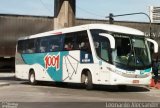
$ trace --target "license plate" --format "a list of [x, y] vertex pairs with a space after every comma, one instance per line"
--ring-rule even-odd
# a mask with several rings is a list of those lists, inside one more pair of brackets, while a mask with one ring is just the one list
[[133, 84], [139, 84], [139, 80], [133, 80]]

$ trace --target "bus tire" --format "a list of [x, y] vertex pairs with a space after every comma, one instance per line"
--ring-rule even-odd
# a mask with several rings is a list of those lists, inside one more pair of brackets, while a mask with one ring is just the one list
[[29, 83], [32, 85], [36, 85], [37, 83], [35, 76], [35, 74], [34, 70], [31, 70], [29, 73]]
[[118, 90], [122, 91], [126, 91], [127, 87], [126, 85], [118, 85]]
[[92, 76], [90, 72], [88, 70], [87, 73], [83, 73], [81, 79], [82, 83], [84, 84], [86, 89], [89, 90], [93, 89]]

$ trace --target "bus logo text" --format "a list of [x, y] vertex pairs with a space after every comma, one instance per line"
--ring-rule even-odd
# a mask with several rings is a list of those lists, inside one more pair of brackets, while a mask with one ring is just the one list
[[44, 59], [45, 67], [47, 69], [50, 67], [55, 67], [57, 71], [58, 70], [59, 70], [60, 65], [59, 67], [60, 59], [60, 55], [59, 54], [57, 55], [51, 55], [47, 54]]

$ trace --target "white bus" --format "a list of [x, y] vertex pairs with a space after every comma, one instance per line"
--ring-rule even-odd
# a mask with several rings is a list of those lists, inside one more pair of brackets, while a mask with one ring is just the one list
[[151, 65], [151, 61], [150, 50], [147, 42], [152, 42], [154, 45], [154, 51], [158, 53], [158, 45], [153, 39], [145, 38], [144, 33], [138, 30], [126, 27], [118, 26], [114, 25], [100, 24], [88, 24], [57, 30], [51, 31], [30, 36], [19, 39], [17, 44], [16, 57], [16, 69], [15, 73], [17, 78], [22, 79], [28, 80], [32, 84], [36, 84], [37, 81], [51, 81], [60, 82], [83, 83], [87, 89], [91, 89], [93, 86], [93, 84], [106, 85], [149, 85], [151, 77], [152, 77], [151, 72], [152, 70]]

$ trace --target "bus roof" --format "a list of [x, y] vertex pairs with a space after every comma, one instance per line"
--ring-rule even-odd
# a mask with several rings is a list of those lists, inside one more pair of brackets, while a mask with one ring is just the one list
[[55, 35], [60, 34], [69, 33], [79, 31], [90, 29], [99, 29], [106, 30], [110, 32], [123, 33], [125, 34], [138, 35], [144, 36], [144, 33], [142, 31], [135, 29], [127, 27], [117, 25], [105, 24], [87, 24], [83, 25], [77, 26], [66, 28], [55, 30], [50, 31], [42, 33], [40, 33], [38, 34], [25, 37], [18, 38], [20, 39], [18, 40], [29, 39], [34, 38], [47, 36], [51, 35]]

